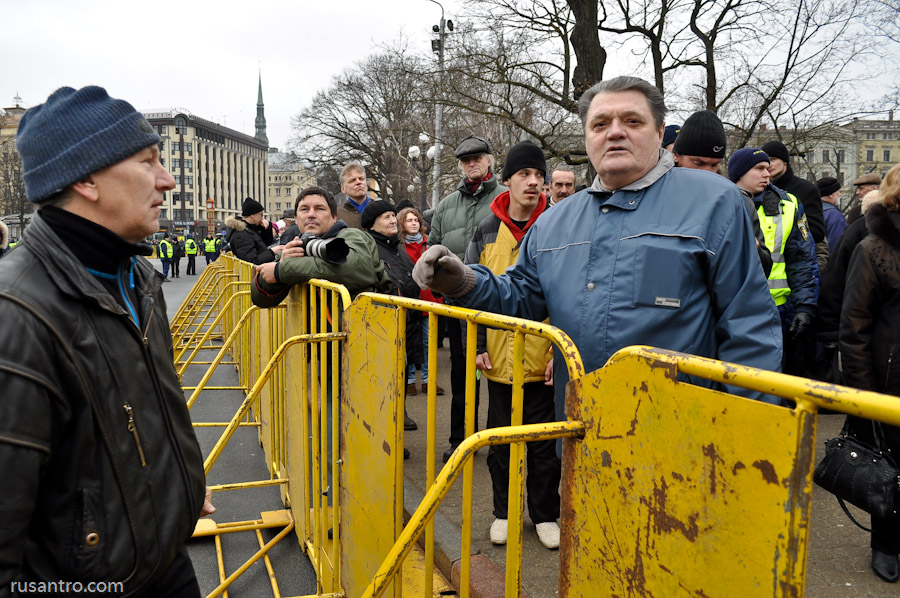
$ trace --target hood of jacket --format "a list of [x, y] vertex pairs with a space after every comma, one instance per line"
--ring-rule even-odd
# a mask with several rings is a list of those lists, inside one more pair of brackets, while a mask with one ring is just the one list
[[889, 211], [882, 203], [876, 203], [869, 208], [865, 215], [866, 225], [870, 234], [877, 235], [894, 248], [900, 250], [900, 212], [894, 211]]
[[537, 219], [545, 210], [547, 206], [547, 201], [543, 193], [541, 193], [538, 204], [526, 224], [524, 229], [520, 229], [512, 220], [509, 215], [510, 195], [508, 189], [496, 197], [492, 202], [490, 207], [492, 212], [503, 222], [505, 223], [516, 240], [519, 241], [524, 237], [525, 233]]
[[228, 216], [225, 221], [225, 225], [226, 227], [236, 231], [242, 231], [246, 229], [248, 225], [244, 220], [233, 216]]

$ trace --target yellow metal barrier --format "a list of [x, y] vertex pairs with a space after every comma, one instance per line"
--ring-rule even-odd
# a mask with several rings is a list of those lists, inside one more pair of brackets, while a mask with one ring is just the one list
[[[552, 326], [427, 302], [363, 293], [351, 304], [344, 288], [320, 280], [295, 288], [282, 309], [256, 310], [234, 282], [248, 282], [251, 266], [223, 255], [220, 275], [209, 279], [217, 294], [211, 303], [223, 306], [204, 335], [219, 327], [231, 333], [211, 366], [219, 365], [228, 350], [235, 358], [241, 383], [252, 389], [205, 463], [208, 469], [237, 426], [256, 425], [272, 479], [215, 486], [216, 491], [278, 484], [298, 538], [319, 574], [318, 596], [401, 596], [397, 573], [418, 538], [425, 534], [425, 592], [433, 588], [433, 514], [455, 479], [464, 479], [460, 597], [469, 595], [472, 495], [472, 457], [479, 446], [510, 443], [510, 518], [506, 581], [507, 595], [518, 596], [521, 591], [524, 442], [537, 439], [564, 438], [560, 570], [560, 596], [678, 595], [802, 596], [804, 589], [816, 409], [822, 407], [900, 425], [897, 399], [660, 350], [634, 347], [617, 353], [604, 368], [585, 376], [581, 359], [569, 338]], [[404, 527], [402, 506], [403, 466], [402, 390], [405, 383], [405, 313], [409, 309], [429, 312], [429, 370], [437, 373], [437, 315], [464, 320], [468, 328], [466, 440], [438, 475], [435, 461], [436, 376], [430, 376], [427, 391], [427, 495]], [[522, 427], [522, 359], [514, 370], [512, 426], [474, 434], [475, 332], [477, 324], [515, 331], [514, 352], [521, 358], [525, 336], [535, 334], [553, 341], [568, 370], [567, 407], [570, 422]], [[791, 399], [796, 409], [778, 407], [677, 381], [682, 373]], [[189, 400], [192, 405], [209, 380], [205, 376]], [[192, 345], [188, 364], [207, 341], [202, 339]]]
[[[400, 566], [400, 561], [420, 533], [404, 531], [402, 507], [403, 469], [403, 403], [398, 400], [406, 383], [405, 358], [405, 311], [410, 309], [431, 312], [429, 371], [436, 372], [436, 315], [467, 321], [466, 436], [474, 435], [475, 349], [477, 324], [516, 332], [514, 349], [521, 358], [526, 334], [542, 336], [554, 343], [573, 380], [583, 375], [583, 364], [570, 339], [557, 328], [545, 324], [422, 301], [374, 294], [360, 294], [346, 312], [347, 334], [345, 365], [349, 374], [343, 378], [346, 391], [342, 397], [341, 492], [345, 495], [341, 512], [341, 527], [353, 537], [367, 536], [367, 551], [344, 560], [343, 589], [349, 596], [399, 594], [400, 587], [389, 588]], [[525, 426], [529, 433], [507, 440], [498, 429], [475, 437], [488, 439], [485, 444], [510, 443], [509, 537], [507, 544], [507, 591], [518, 596], [521, 585], [522, 515], [524, 500], [524, 441], [556, 438], [578, 433], [581, 424], [574, 423], [562, 433], [553, 427]], [[471, 458], [451, 460], [435, 480], [435, 447], [436, 407], [435, 378], [431, 376], [428, 384], [426, 471], [429, 500], [440, 500], [460, 471], [451, 472], [451, 462], [463, 471], [462, 539], [459, 592], [464, 598], [470, 593], [470, 573], [473, 464]], [[430, 588], [433, 577], [434, 553], [433, 513], [438, 504], [421, 504], [419, 510], [423, 513], [422, 530], [425, 534], [425, 588]], [[521, 360], [514, 370], [512, 425], [521, 424], [524, 374]], [[348, 392], [352, 383], [355, 394]]]
[[[585, 436], [578, 442], [564, 441], [562, 536], [560, 559], [560, 596], [803, 596], [814, 456], [817, 405], [900, 424], [900, 403], [894, 398], [662, 350], [634, 347], [617, 352], [604, 368], [573, 382], [568, 389], [568, 417], [585, 422]], [[796, 410], [776, 406], [677, 381], [679, 372], [796, 400]]]

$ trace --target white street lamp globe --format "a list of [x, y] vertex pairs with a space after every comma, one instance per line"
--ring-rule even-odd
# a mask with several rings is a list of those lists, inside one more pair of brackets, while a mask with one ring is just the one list
[[429, 136], [425, 133], [423, 132], [419, 134], [419, 138], [420, 142], [425, 143], [429, 142]]
[[414, 145], [409, 147], [408, 152], [408, 157], [413, 160], [415, 160], [419, 158], [421, 154], [421, 150], [418, 146]]
[[410, 193], [414, 192], [415, 188], [416, 187], [412, 184], [411, 184], [407, 186], [407, 191]]
[[437, 148], [433, 145], [427, 150], [426, 155], [428, 159], [434, 159], [437, 152]]

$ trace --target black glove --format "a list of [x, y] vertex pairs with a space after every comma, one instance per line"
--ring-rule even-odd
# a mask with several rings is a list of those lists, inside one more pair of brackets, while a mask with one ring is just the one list
[[813, 315], [807, 312], [796, 312], [794, 316], [789, 330], [789, 334], [792, 339], [797, 339], [808, 334], [812, 330], [813, 322]]
[[471, 291], [475, 285], [475, 275], [457, 256], [444, 246], [436, 245], [431, 247], [423, 254], [415, 265], [413, 272], [413, 278], [420, 288], [429, 289], [452, 298], [459, 297]]

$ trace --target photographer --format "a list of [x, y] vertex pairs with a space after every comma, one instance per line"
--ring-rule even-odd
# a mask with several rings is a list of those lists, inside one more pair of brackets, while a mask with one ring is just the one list
[[[279, 261], [263, 264], [256, 267], [251, 293], [252, 302], [259, 307], [269, 307], [279, 304], [287, 295], [292, 285], [304, 283], [316, 277], [344, 285], [352, 296], [364, 291], [391, 292], [396, 288], [386, 273], [372, 237], [360, 230], [349, 228], [344, 221], [336, 219], [337, 205], [332, 193], [320, 187], [310, 187], [302, 190], [295, 204], [296, 223], [302, 236], [294, 238], [284, 245]], [[337, 263], [344, 251], [337, 249], [338, 258], [328, 255], [330, 244], [326, 246], [324, 257], [332, 260], [307, 254], [305, 249], [311, 240], [335, 241], [342, 240], [346, 245], [346, 254], [341, 263]]]

